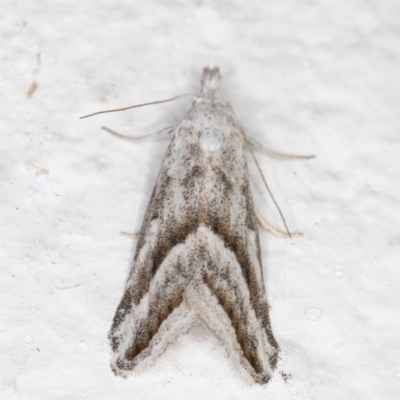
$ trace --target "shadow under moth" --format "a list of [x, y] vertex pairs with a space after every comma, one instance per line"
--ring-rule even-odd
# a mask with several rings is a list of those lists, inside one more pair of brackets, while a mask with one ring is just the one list
[[[139, 364], [145, 364], [155, 359], [179, 335], [188, 331], [195, 321], [201, 321], [224, 345], [228, 353], [257, 383], [264, 384], [268, 382], [278, 361], [279, 347], [272, 332], [263, 276], [257, 218], [253, 203], [243, 145], [265, 147], [256, 144], [246, 136], [231, 106], [218, 98], [220, 79], [220, 69], [207, 67], [203, 69], [201, 94], [195, 96], [191, 109], [180, 123], [162, 131], [174, 134], [165, 155], [139, 234], [134, 258], [124, 294], [115, 314], [109, 336], [112, 349], [111, 367], [115, 373], [125, 377]], [[306, 156], [286, 156], [298, 158], [310, 158]], [[267, 149], [273, 155], [280, 155]]]

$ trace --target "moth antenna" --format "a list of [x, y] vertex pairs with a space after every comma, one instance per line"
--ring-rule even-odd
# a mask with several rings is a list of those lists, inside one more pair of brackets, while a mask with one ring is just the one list
[[250, 149], [250, 152], [255, 162], [260, 174], [267, 189], [279, 213], [285, 227], [287, 233], [290, 238], [292, 238], [292, 236], [290, 232], [286, 223], [286, 221], [283, 214], [268, 185], [263, 173], [255, 156], [253, 150]]
[[125, 140], [134, 141], [132, 142], [137, 142], [150, 137], [158, 136], [165, 133], [169, 134], [170, 133], [175, 129], [177, 125], [174, 125], [167, 127], [152, 133], [136, 137], [133, 137], [121, 134], [104, 126], [101, 128], [115, 136]]
[[164, 103], [176, 100], [185, 97], [192, 97], [193, 99], [197, 99], [198, 95], [189, 93], [188, 94], [184, 94], [180, 95], [170, 98], [151, 102], [138, 104], [126, 107], [114, 109], [100, 111], [96, 112], [80, 117], [80, 119], [82, 119], [90, 117], [101, 114], [115, 112], [122, 111], [135, 108], [163, 103]]

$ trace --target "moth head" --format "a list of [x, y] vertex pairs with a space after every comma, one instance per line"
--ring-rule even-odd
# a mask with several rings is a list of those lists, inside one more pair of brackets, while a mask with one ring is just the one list
[[221, 75], [218, 67], [216, 66], [212, 68], [207, 66], [203, 70], [201, 81], [202, 87], [201, 91], [203, 95], [211, 97], [217, 97], [220, 85]]

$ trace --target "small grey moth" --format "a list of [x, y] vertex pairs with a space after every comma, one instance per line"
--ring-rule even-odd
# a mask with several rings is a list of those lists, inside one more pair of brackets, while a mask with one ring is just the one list
[[202, 88], [201, 95], [196, 96], [191, 108], [183, 120], [172, 129], [173, 137], [165, 155], [140, 231], [131, 270], [123, 297], [117, 309], [109, 335], [112, 349], [112, 369], [117, 375], [126, 376], [138, 365], [153, 360], [179, 335], [188, 331], [195, 321], [201, 321], [223, 344], [232, 358], [244, 368], [257, 383], [264, 384], [268, 382], [277, 364], [279, 348], [271, 328], [262, 268], [260, 242], [243, 145], [249, 142], [230, 105], [218, 98], [220, 79], [220, 69], [205, 67], [201, 78]]

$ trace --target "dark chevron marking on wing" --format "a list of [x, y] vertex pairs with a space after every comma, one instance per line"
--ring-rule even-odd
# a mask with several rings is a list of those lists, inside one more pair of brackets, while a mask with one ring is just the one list
[[225, 345], [229, 352], [234, 354], [256, 382], [267, 383], [277, 362], [278, 347], [271, 330], [263, 278], [259, 238], [243, 147], [243, 137], [240, 126], [228, 105], [214, 98], [217, 70], [205, 70], [203, 79], [206, 85], [205, 96], [196, 100], [186, 117], [178, 126], [164, 158], [144, 219], [125, 293], [117, 309], [109, 335], [113, 352], [112, 367], [115, 373], [125, 376], [140, 363], [157, 356], [182, 331], [187, 330], [192, 318], [200, 319]]

